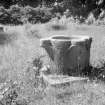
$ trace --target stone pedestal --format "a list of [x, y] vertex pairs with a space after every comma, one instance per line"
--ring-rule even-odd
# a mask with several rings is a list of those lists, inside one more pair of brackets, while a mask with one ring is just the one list
[[51, 62], [49, 62], [51, 71], [52, 74], [63, 75], [72, 75], [72, 76], [76, 75], [76, 76], [80, 74], [82, 71], [83, 70], [89, 66], [90, 52], [90, 48], [92, 40], [92, 38], [87, 36], [67, 36], [55, 35], [57, 36], [53, 36], [48, 38], [41, 39], [41, 46], [45, 49], [49, 56], [51, 60]]

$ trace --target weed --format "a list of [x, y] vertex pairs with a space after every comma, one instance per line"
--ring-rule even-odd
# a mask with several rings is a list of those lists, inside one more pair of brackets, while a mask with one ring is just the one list
[[[104, 83], [105, 81], [105, 61], [103, 60], [104, 61], [100, 61], [101, 66], [100, 64], [98, 67], [98, 65], [95, 67], [91, 65], [89, 65], [89, 67], [84, 70], [83, 73], [84, 75], [89, 77], [90, 79], [94, 80], [94, 79], [103, 81]], [[85, 71], [86, 71], [86, 72], [85, 73]]]
[[40, 56], [36, 58], [33, 60], [33, 68], [35, 75], [35, 76], [39, 76], [40, 74], [40, 70], [42, 67], [43, 63], [41, 59], [43, 56]]
[[87, 19], [85, 20], [86, 24], [91, 25], [89, 24], [93, 24], [95, 22], [95, 18], [93, 13], [90, 13]]
[[[2, 104], [3, 105], [12, 105], [13, 101], [16, 100], [17, 96], [18, 98], [18, 92], [17, 94], [16, 87], [18, 85], [14, 84], [11, 80], [8, 84], [6, 82], [7, 87], [6, 88], [8, 87], [8, 88], [4, 93], [3, 91], [3, 95], [2, 93], [3, 97], [0, 101]], [[5, 87], [3, 88], [5, 89]]]

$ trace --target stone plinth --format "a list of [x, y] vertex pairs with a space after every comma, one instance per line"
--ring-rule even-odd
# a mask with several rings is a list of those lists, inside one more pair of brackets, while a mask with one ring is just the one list
[[52, 75], [53, 74], [55, 74], [60, 75], [58, 74], [65, 75], [71, 75], [75, 76], [81, 74], [82, 71], [89, 66], [90, 52], [90, 48], [92, 40], [92, 38], [87, 36], [67, 36], [55, 35], [57, 36], [53, 36], [48, 38], [41, 39], [41, 47], [43, 47], [45, 49], [49, 56], [51, 60], [51, 62], [49, 62], [50, 67]]
[[87, 83], [88, 78], [78, 77], [69, 76], [59, 75], [43, 75], [44, 80], [51, 86], [54, 87], [61, 87], [65, 85], [71, 85], [75, 83]]

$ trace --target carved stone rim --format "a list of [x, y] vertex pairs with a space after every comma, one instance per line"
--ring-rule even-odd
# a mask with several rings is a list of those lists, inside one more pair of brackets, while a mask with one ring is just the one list
[[70, 83], [83, 82], [87, 82], [88, 80], [88, 78], [78, 77], [69, 76], [61, 75], [44, 75], [43, 78], [51, 85], [57, 85], [61, 84]]
[[48, 38], [53, 41], [83, 41], [91, 39], [93, 37], [79, 35], [74, 35], [70, 36], [64, 35], [55, 35]]

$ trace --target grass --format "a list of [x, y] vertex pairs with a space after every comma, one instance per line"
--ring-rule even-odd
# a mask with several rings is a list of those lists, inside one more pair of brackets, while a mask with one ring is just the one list
[[[52, 25], [49, 23], [46, 24], [39, 24], [33, 25], [29, 24], [22, 26], [4, 26], [7, 28], [6, 33], [10, 33], [5, 35], [5, 40], [3, 38], [3, 44], [0, 44], [0, 83], [10, 80], [19, 82], [21, 88], [19, 94], [23, 97], [28, 98], [32, 101], [30, 101], [30, 105], [34, 105], [35, 104], [39, 105], [43, 105], [43, 102], [46, 105], [75, 105], [79, 105], [77, 104], [84, 105], [104, 105], [105, 101], [104, 102], [105, 94], [105, 85], [101, 82], [97, 83], [89, 82], [86, 84], [81, 85], [79, 84], [75, 84], [67, 87], [67, 89], [63, 89], [64, 87], [60, 89], [48, 88], [47, 87], [44, 92], [42, 88], [45, 88], [45, 84], [41, 85], [42, 84], [38, 84], [38, 87], [35, 87], [37, 83], [35, 77], [34, 71], [33, 68], [33, 63], [31, 62], [35, 61], [35, 58], [37, 58], [41, 56], [44, 56], [40, 59], [43, 61], [43, 65], [44, 65], [48, 64], [49, 60], [47, 56], [45, 51], [41, 48], [40, 47], [40, 38], [47, 37], [54, 35], [61, 35], [59, 34], [71, 36], [72, 35], [85, 35], [92, 36], [93, 40], [91, 48], [91, 53], [90, 62], [92, 66], [94, 66], [101, 65], [100, 61], [104, 59], [105, 59], [105, 52], [104, 54], [105, 48], [105, 35], [104, 37], [105, 30], [103, 26], [95, 26], [93, 25], [89, 26], [85, 25], [67, 24], [66, 25], [67, 28], [63, 29], [59, 27], [59, 29], [52, 29]], [[0, 33], [0, 40], [3, 37]], [[8, 41], [7, 40], [8, 38], [12, 39]], [[43, 82], [42, 80], [38, 80], [38, 81]]]
[[[105, 97], [104, 94], [105, 96], [104, 92], [100, 91], [100, 89], [97, 89], [100, 87], [99, 84], [95, 86], [95, 85], [91, 83], [86, 84], [82, 84], [79, 83], [75, 84], [74, 84], [68, 87], [60, 89], [50, 89], [50, 93], [49, 93], [50, 95], [48, 96], [52, 99], [49, 99], [50, 101], [45, 100], [50, 103], [48, 104], [50, 105], [54, 105], [52, 104], [57, 105], [57, 104], [62, 105], [69, 105], [67, 104], [74, 105], [79, 105], [77, 104], [84, 105], [91, 105], [89, 104], [94, 105], [94, 104], [97, 105], [101, 105], [105, 103], [105, 102], [102, 97]], [[53, 102], [53, 104], [51, 103], [49, 102]], [[46, 105], [48, 105], [47, 103]], [[53, 96], [50, 96], [51, 95]]]

